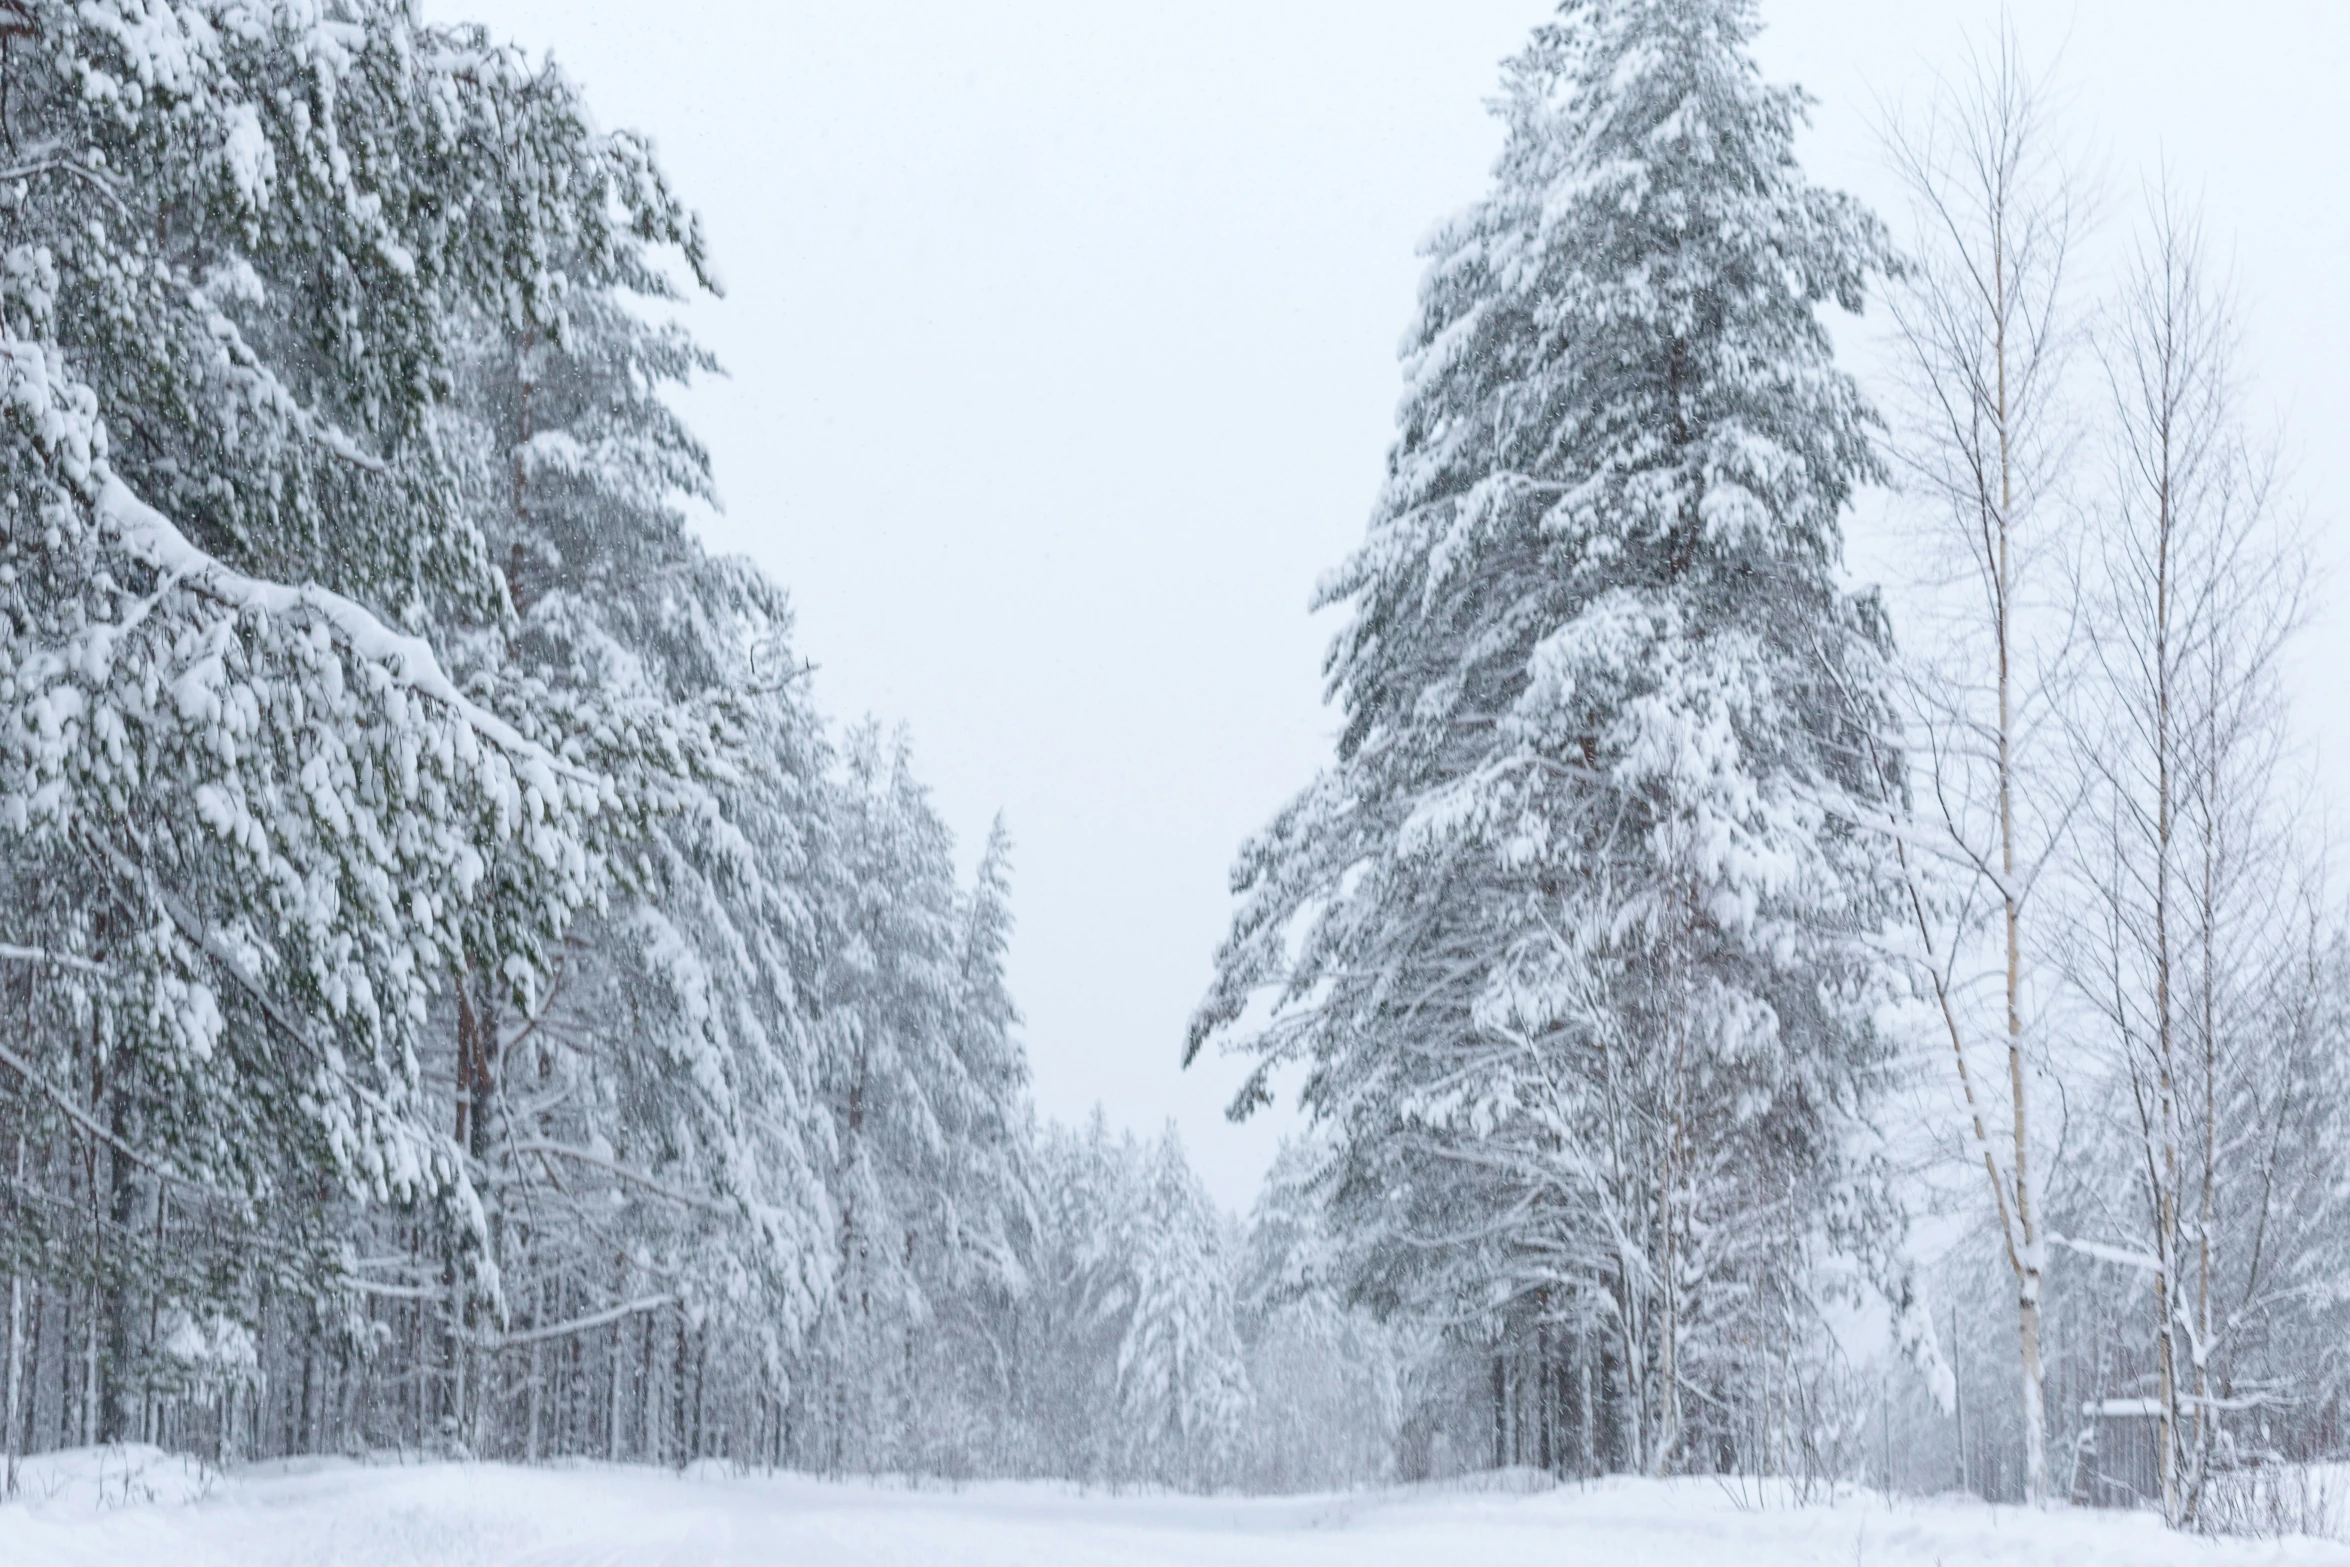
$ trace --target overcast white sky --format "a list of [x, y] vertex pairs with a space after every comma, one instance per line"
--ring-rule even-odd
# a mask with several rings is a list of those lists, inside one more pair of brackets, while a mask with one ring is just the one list
[[[1178, 1070], [1179, 1039], [1225, 924], [1232, 852], [1325, 757], [1333, 724], [1320, 702], [1319, 657], [1332, 627], [1306, 614], [1313, 582], [1358, 539], [1381, 473], [1424, 232], [1480, 191], [1497, 139], [1481, 105], [1545, 0], [666, 0], [430, 0], [436, 17], [470, 17], [565, 64], [608, 122], [646, 129], [708, 226], [731, 294], [691, 317], [732, 374], [689, 400], [729, 505], [709, 541], [753, 556], [791, 589], [825, 709], [909, 723], [922, 769], [969, 852], [1000, 807], [1018, 839], [1014, 973], [1042, 1110], [1150, 1130], [1173, 1115], [1217, 1196], [1245, 1208], [1288, 1114], [1234, 1129], [1219, 1114], [1242, 1072], [1230, 1061]], [[2298, 483], [2342, 592], [2350, 592], [2332, 498], [2348, 493], [2350, 186], [2349, 8], [2334, 0], [2084, 0], [2008, 7], [2030, 52], [2061, 59], [2082, 128], [2103, 145], [2119, 217], [2158, 158], [2207, 199], [2211, 236], [2237, 260], [2257, 404], [2286, 423]], [[1882, 199], [1872, 103], [1918, 95], [1936, 67], [1997, 21], [1995, 0], [1763, 0], [1765, 68], [1823, 99], [1806, 153], [1815, 176]], [[2305, 716], [2325, 756], [2350, 755], [2350, 636], [2332, 615], [2304, 647]]]

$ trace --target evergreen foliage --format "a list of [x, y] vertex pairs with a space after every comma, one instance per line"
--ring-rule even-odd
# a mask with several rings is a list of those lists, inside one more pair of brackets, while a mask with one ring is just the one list
[[1818, 309], [1856, 308], [1885, 243], [1865, 212], [1806, 183], [1792, 155], [1802, 98], [1759, 81], [1745, 0], [1592, 0], [1567, 5], [1510, 66], [1500, 109], [1508, 135], [1490, 196], [1438, 233], [1408, 349], [1401, 425], [1367, 542], [1321, 590], [1350, 616], [1329, 657], [1330, 689], [1346, 716], [1336, 764], [1244, 851], [1234, 879], [1245, 900], [1189, 1048], [1220, 1038], [1264, 1058], [1236, 1110], [1262, 1102], [1272, 1067], [1305, 1063], [1304, 1103], [1336, 1139], [1331, 1186], [1367, 1301], [1491, 1339], [1554, 1324], [1603, 1344], [1619, 1463], [1676, 1467], [1703, 1423], [1706, 1461], [1738, 1444], [1760, 1366], [1750, 1347], [1796, 1336], [1819, 1303], [1812, 1253], [1830, 1241], [1882, 1254], [1891, 1218], [1869, 1150], [1871, 1108], [1888, 1060], [1872, 1018], [1890, 983], [1869, 942], [1892, 908], [1876, 852], [1855, 824], [1879, 815], [1894, 750], [1877, 679], [1886, 639], [1874, 606], [1839, 587], [1841, 512], [1875, 467], [1861, 395], [1834, 363]]

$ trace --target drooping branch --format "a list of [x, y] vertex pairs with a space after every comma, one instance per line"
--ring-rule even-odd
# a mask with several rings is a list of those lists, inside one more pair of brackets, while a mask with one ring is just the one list
[[194, 545], [167, 517], [134, 495], [118, 476], [105, 476], [94, 507], [101, 526], [111, 532], [126, 551], [192, 590], [229, 608], [281, 618], [308, 615], [324, 620], [356, 655], [384, 669], [395, 683], [450, 710], [469, 728], [512, 757], [550, 800], [556, 793], [551, 780], [556, 774], [594, 790], [602, 782], [595, 774], [559, 758], [520, 734], [506, 721], [465, 696], [445, 672], [425, 639], [394, 631], [363, 606], [315, 583], [296, 586], [270, 582], [234, 570]]

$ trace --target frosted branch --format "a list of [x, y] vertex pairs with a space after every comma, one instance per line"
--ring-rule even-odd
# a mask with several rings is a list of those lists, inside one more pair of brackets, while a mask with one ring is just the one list
[[40, 1090], [62, 1114], [88, 1135], [160, 1178], [200, 1191], [205, 1189], [136, 1149], [118, 1137], [78, 1105], [71, 1097], [6, 1046], [0, 1044], [0, 1062], [16, 1072], [24, 1086]]
[[513, 1143], [510, 1150], [517, 1154], [533, 1154], [543, 1159], [551, 1156], [598, 1169], [672, 1202], [707, 1212], [730, 1214], [734, 1211], [723, 1204], [690, 1194], [677, 1191], [632, 1169], [587, 1150], [543, 1140], [532, 1140]]
[[2149, 1254], [2124, 1247], [2067, 1237], [2051, 1232], [2048, 1237], [2050, 1242], [2098, 1260], [2151, 1273], [2162, 1273], [2163, 1265], [2159, 1259]]
[[506, 721], [464, 696], [444, 671], [424, 638], [395, 632], [359, 603], [312, 583], [297, 587], [265, 581], [234, 570], [197, 547], [167, 518], [132, 493], [117, 476], [106, 477], [94, 508], [102, 525], [111, 529], [127, 551], [219, 604], [278, 618], [306, 612], [326, 620], [358, 656], [383, 668], [405, 689], [446, 706], [479, 735], [516, 757], [591, 787], [600, 781], [593, 774], [561, 760], [524, 737]]
[[105, 965], [71, 955], [56, 953], [45, 950], [0, 943], [0, 961], [52, 966], [92, 975], [102, 975], [108, 972]]
[[574, 1335], [616, 1322], [631, 1316], [666, 1308], [677, 1303], [677, 1297], [669, 1294], [635, 1300], [592, 1314], [560, 1323], [504, 1335], [487, 1343], [484, 1348], [498, 1349]]

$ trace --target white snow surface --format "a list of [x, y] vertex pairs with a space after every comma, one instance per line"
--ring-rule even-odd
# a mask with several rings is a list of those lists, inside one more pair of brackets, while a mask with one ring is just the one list
[[1830, 1504], [1797, 1505], [1707, 1480], [1622, 1480], [1541, 1490], [1532, 1476], [1503, 1476], [1504, 1485], [1432, 1487], [1295, 1498], [1219, 1498], [1090, 1492], [1049, 1484], [924, 1485], [733, 1474], [709, 1465], [684, 1474], [600, 1465], [536, 1470], [489, 1464], [366, 1465], [333, 1459], [258, 1466], [221, 1478], [147, 1448], [56, 1455], [27, 1464], [23, 1500], [0, 1508], [0, 1561], [14, 1567], [153, 1562], [189, 1567], [332, 1564], [336, 1567], [615, 1567], [619, 1566], [938, 1567], [1178, 1567], [1429, 1567], [1433, 1564], [1625, 1567], [1919, 1567], [2043, 1563], [2067, 1567], [2221, 1567], [2258, 1563], [2350, 1564], [2350, 1544], [2310, 1539], [2209, 1541], [2167, 1534], [2150, 1515], [2061, 1510], [2040, 1514], [1960, 1500], [1894, 1501], [1849, 1491]]

